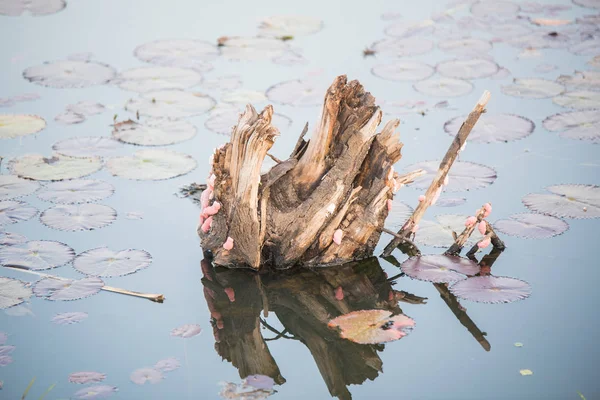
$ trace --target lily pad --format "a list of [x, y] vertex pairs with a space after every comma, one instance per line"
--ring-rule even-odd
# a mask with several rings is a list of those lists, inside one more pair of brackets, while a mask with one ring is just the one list
[[201, 333], [202, 330], [200, 326], [196, 324], [186, 324], [172, 330], [171, 332], [171, 336], [181, 337], [182, 338], [189, 338], [197, 335]]
[[238, 89], [242, 87], [243, 83], [241, 76], [237, 75], [223, 75], [225, 76], [216, 77], [207, 80], [203, 82], [202, 86], [205, 90], [226, 92]]
[[323, 21], [317, 18], [299, 15], [282, 15], [265, 18], [259, 25], [259, 36], [275, 37], [294, 36], [292, 37], [309, 35], [320, 31], [323, 27]]
[[176, 119], [190, 117], [203, 114], [210, 110], [216, 104], [214, 99], [204, 94], [197, 92], [187, 92], [179, 90], [160, 90], [141, 94], [139, 98], [129, 100], [125, 106], [126, 110], [146, 116], [151, 117], [162, 117]]
[[162, 372], [153, 368], [147, 367], [141, 368], [136, 370], [132, 372], [130, 376], [130, 380], [135, 384], [142, 385], [146, 383], [155, 384], [160, 383], [164, 378]]
[[456, 296], [460, 298], [472, 301], [484, 303], [508, 303], [524, 299], [530, 296], [531, 292], [531, 287], [527, 282], [509, 277], [499, 277], [487, 275], [485, 276], [473, 277], [456, 283], [449, 287], [450, 291]]
[[428, 96], [449, 98], [447, 97], [460, 97], [469, 94], [473, 89], [473, 85], [469, 82], [464, 80], [447, 78], [442, 77], [440, 78], [434, 78], [418, 82], [413, 84], [413, 88], [418, 92]]
[[173, 120], [161, 118], [150, 118], [141, 123], [131, 120], [120, 122], [115, 124], [112, 134], [113, 138], [126, 143], [145, 146], [157, 146], [168, 145], [182, 142], [193, 138], [196, 134], [196, 127], [188, 121], [182, 120]]
[[4, 0], [0, 2], [0, 15], [15, 16], [20, 16], [27, 12], [33, 16], [43, 16], [53, 14], [63, 10], [66, 6], [66, 0]]
[[545, 188], [554, 194], [530, 194], [525, 196], [522, 200], [525, 206], [533, 211], [563, 218], [583, 219], [596, 218], [600, 218], [600, 187], [592, 185], [570, 184], [555, 185]]
[[80, 272], [87, 275], [101, 277], [112, 277], [128, 275], [149, 266], [152, 260], [151, 256], [147, 251], [130, 249], [118, 251], [114, 251], [104, 247], [86, 251], [78, 255], [73, 262], [73, 267]]
[[17, 244], [0, 248], [0, 264], [8, 266], [14, 266], [24, 268], [30, 270], [42, 270], [54, 268], [67, 264], [75, 257], [75, 253], [73, 249], [65, 244], [55, 241], [42, 240], [38, 241], [30, 241], [23, 244]]
[[0, 231], [0, 246], [13, 246], [13, 245], [26, 243], [29, 240], [25, 236], [9, 232]]
[[0, 201], [4, 200], [8, 200], [29, 195], [37, 191], [40, 185], [34, 181], [23, 179], [13, 175], [0, 175]]
[[[62, 313], [56, 315], [52, 318], [52, 322], [58, 325], [70, 325], [78, 323], [87, 318], [88, 318], [88, 314], [84, 312], [68, 312]], [[93, 381], [87, 381], [90, 382], [95, 382]]]
[[78, 114], [70, 111], [66, 111], [56, 116], [54, 119], [57, 123], [65, 125], [70, 125], [82, 123], [86, 121], [86, 117], [84, 115]]
[[103, 84], [114, 78], [116, 71], [111, 67], [107, 65], [92, 61], [66, 61], [55, 61], [28, 68], [23, 73], [24, 78], [39, 85], [56, 88], [83, 88]]
[[62, 204], [72, 204], [85, 203], [97, 201], [108, 197], [114, 193], [114, 187], [107, 182], [99, 180], [93, 180], [78, 179], [66, 181], [47, 183], [37, 195], [42, 200]]
[[52, 149], [59, 154], [66, 156], [78, 158], [86, 158], [98, 156], [100, 157], [112, 155], [116, 150], [122, 147], [121, 143], [106, 137], [99, 136], [95, 137], [75, 137], [58, 142], [53, 145]]
[[[456, 161], [448, 174], [449, 178], [449, 183], [445, 188], [446, 191], [453, 192], [477, 189], [486, 187], [494, 182], [497, 176], [495, 171], [491, 168], [487, 166], [470, 162], [462, 161]], [[417, 177], [411, 185], [418, 189], [427, 189], [437, 173], [439, 166], [439, 161], [425, 161], [405, 167], [406, 171], [411, 171], [423, 168], [426, 172], [423, 176]]]
[[361, 310], [345, 314], [331, 320], [327, 325], [331, 328], [339, 328], [341, 331], [340, 336], [351, 341], [362, 344], [375, 344], [388, 342], [400, 339], [408, 334], [415, 324], [415, 321], [403, 314], [393, 316], [390, 311], [382, 310]]
[[490, 60], [474, 58], [472, 59], [463, 59], [451, 60], [439, 63], [436, 68], [436, 69], [439, 74], [448, 78], [463, 79], [467, 80], [481, 78], [489, 77], [497, 73], [499, 69], [498, 65]]
[[222, 96], [221, 100], [226, 103], [246, 105], [247, 104], [263, 103], [268, 100], [263, 92], [247, 90], [238, 90], [236, 91], [229, 92]]
[[600, 9], [600, 2], [597, 0], [572, 0], [574, 4], [578, 5], [582, 7], [590, 8], [595, 9]]
[[391, 210], [388, 213], [385, 223], [387, 228], [392, 230], [399, 231], [404, 224], [413, 213], [413, 208], [403, 202], [397, 201], [393, 201]]
[[494, 17], [507, 19], [516, 16], [520, 8], [518, 4], [506, 1], [497, 1], [485, 0], [483, 1], [479, 1], [473, 4], [470, 10], [473, 15], [480, 18]]
[[0, 139], [11, 139], [37, 133], [44, 129], [46, 127], [46, 123], [44, 119], [36, 115], [16, 114], [0, 114]]
[[[491, 114], [487, 113], [482, 115], [472, 130], [467, 140], [476, 143], [487, 143], [508, 142], [518, 140], [530, 135], [534, 132], [535, 125], [532, 121], [524, 117], [510, 114]], [[444, 125], [444, 129], [450, 136], [455, 136], [465, 120], [466, 116], [461, 116], [448, 121]]]
[[400, 38], [404, 38], [416, 36], [421, 37], [425, 36], [434, 32], [435, 28], [435, 23], [431, 20], [425, 20], [420, 22], [408, 21], [401, 21], [388, 26], [385, 30], [385, 34], [389, 36]]
[[187, 89], [202, 83], [202, 76], [194, 70], [174, 67], [152, 66], [129, 69], [120, 73], [112, 82], [117, 85], [122, 89], [142, 93], [150, 91], [168, 89]]
[[438, 48], [443, 51], [463, 56], [474, 56], [486, 53], [492, 49], [492, 44], [489, 42], [484, 40], [473, 38], [462, 38], [458, 39], [453, 39], [443, 40], [438, 43]]
[[157, 65], [171, 67], [190, 68], [202, 72], [208, 71], [213, 68], [207, 62], [211, 61], [218, 57], [219, 51], [215, 45], [204, 41], [185, 39], [172, 39], [168, 40], [158, 40], [144, 44], [136, 48], [134, 52], [135, 56], [142, 61]]
[[311, 81], [292, 80], [277, 84], [269, 88], [266, 92], [267, 98], [273, 102], [287, 105], [304, 107], [317, 106], [323, 103], [324, 93], [318, 85]]
[[571, 139], [589, 141], [595, 143], [600, 143], [600, 109], [594, 109], [590, 110], [584, 110], [561, 113], [550, 116], [543, 121], [544, 128], [550, 131], [558, 131], [560, 137]]
[[119, 157], [114, 157], [107, 161], [107, 168], [113, 175], [128, 179], [137, 180], [162, 180], [172, 178], [186, 174], [196, 168], [197, 164], [195, 160], [190, 156], [185, 154], [163, 149], [148, 149], [136, 151], [133, 156]]
[[471, 260], [455, 256], [439, 255], [425, 255], [427, 256], [412, 257], [402, 263], [401, 268], [404, 273], [413, 278], [420, 280], [438, 283], [450, 283], [465, 279], [467, 275], [474, 275], [478, 273], [480, 269], [479, 265]]
[[512, 215], [507, 219], [502, 219], [495, 222], [493, 227], [498, 231], [513, 236], [535, 239], [542, 238], [548, 238], [562, 234], [569, 229], [569, 225], [561, 219], [547, 215], [526, 213]]
[[596, 108], [600, 108], [600, 92], [584, 90], [573, 91], [565, 92], [558, 96], [553, 98], [553, 102], [558, 105], [564, 107], [578, 109]]
[[181, 366], [181, 364], [178, 359], [177, 359], [173, 357], [170, 357], [159, 361], [155, 364], [153, 368], [160, 371], [165, 372], [170, 372], [179, 369]]
[[92, 400], [103, 399], [107, 398], [111, 396], [118, 391], [117, 387], [106, 385], [99, 385], [93, 386], [86, 387], [78, 391], [74, 394], [72, 398], [78, 400]]
[[28, 220], [38, 214], [38, 210], [24, 202], [14, 201], [0, 201], [0, 226], [5, 225], [12, 224]]
[[22, 303], [30, 298], [33, 293], [31, 288], [25, 285], [25, 283], [15, 279], [0, 277], [0, 309], [5, 309]]
[[432, 40], [420, 37], [412, 37], [401, 39], [393, 38], [387, 38], [374, 43], [370, 48], [374, 50], [376, 55], [384, 55], [396, 57], [409, 57], [424, 54], [432, 50], [434, 46], [434, 42]]
[[227, 37], [221, 41], [222, 45], [220, 48], [223, 57], [229, 60], [244, 61], [252, 61], [270, 59], [280, 56], [289, 50], [289, 46], [281, 40], [267, 37]]
[[[225, 135], [231, 134], [233, 128], [238, 122], [242, 110], [234, 106], [217, 106], [211, 113], [205, 123], [205, 127], [213, 132]], [[276, 127], [281, 133], [291, 126], [292, 120], [282, 114], [274, 113], [272, 117], [272, 126]]]
[[416, 61], [399, 61], [389, 64], [380, 64], [373, 67], [371, 71], [374, 75], [387, 80], [396, 81], [419, 81], [430, 77], [434, 73], [434, 69], [430, 66], [424, 63]]
[[21, 177], [35, 180], [48, 181], [59, 181], [65, 179], [71, 179], [80, 178], [96, 172], [101, 169], [102, 165], [100, 158], [77, 158], [59, 155], [48, 158], [38, 154], [30, 154], [19, 157], [11, 163], [11, 168], [14, 173]]
[[54, 229], [66, 231], [81, 231], [98, 229], [111, 224], [116, 218], [117, 212], [112, 208], [105, 205], [86, 203], [87, 204], [65, 205], [57, 205], [46, 210], [41, 214], [40, 219], [43, 224]]
[[524, 79], [514, 79], [513, 84], [504, 86], [501, 88], [503, 93], [510, 96], [535, 99], [550, 98], [558, 95], [564, 91], [564, 87], [561, 85], [552, 81], [534, 78], [526, 78]]
[[69, 375], [69, 382], [79, 384], [97, 383], [102, 381], [106, 378], [106, 374], [90, 371], [84, 371], [80, 372], [76, 372]]
[[464, 198], [456, 197], [450, 198], [446, 198], [442, 197], [436, 202], [435, 206], [442, 207], [453, 207], [462, 205], [466, 203], [466, 199]]
[[101, 279], [94, 277], [88, 277], [78, 280], [46, 278], [42, 279], [36, 283], [33, 289], [33, 292], [36, 296], [45, 298], [49, 300], [56, 300], [67, 301], [85, 298], [93, 295], [99, 292], [104, 285], [103, 281]]

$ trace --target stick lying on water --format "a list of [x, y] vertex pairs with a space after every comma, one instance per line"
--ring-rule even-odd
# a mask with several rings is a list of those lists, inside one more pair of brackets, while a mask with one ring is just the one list
[[447, 255], [459, 255], [462, 249], [469, 238], [480, 222], [484, 219], [485, 211], [486, 211], [485, 206], [482, 206], [477, 212], [475, 216], [476, 218], [476, 222], [468, 226], [466, 226], [462, 233], [457, 237], [452, 245], [444, 254]]
[[[106, 291], [141, 298], [150, 300], [154, 302], [163, 303], [165, 297], [161, 294], [147, 294], [109, 286], [105, 285], [100, 289]], [[31, 270], [25, 268], [21, 268], [12, 266], [1, 266], [8, 269], [24, 272], [28, 273], [45, 278], [54, 279], [64, 281], [70, 281], [71, 279], [61, 277], [47, 274]]]
[[[466, 142], [468, 136], [479, 118], [481, 114], [485, 112], [485, 108], [491, 96], [490, 92], [485, 91], [474, 108], [463, 123], [447, 152], [440, 164], [438, 171], [425, 195], [425, 200], [420, 202], [411, 216], [398, 233], [401, 237], [408, 237], [411, 233], [413, 229], [418, 223], [433, 200], [436, 196], [437, 192], [441, 189], [451, 167], [458, 156], [459, 152]], [[383, 257], [389, 256], [392, 252], [403, 240], [395, 237], [385, 248], [382, 254]]]

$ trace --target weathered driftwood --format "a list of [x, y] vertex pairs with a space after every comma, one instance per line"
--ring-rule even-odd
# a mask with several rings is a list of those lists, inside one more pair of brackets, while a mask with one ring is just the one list
[[[401, 144], [395, 130], [399, 124], [398, 119], [389, 122], [377, 133], [382, 116], [373, 96], [364, 90], [358, 81], [347, 82], [345, 75], [335, 79], [326, 93], [321, 117], [309, 141], [304, 140], [305, 129], [289, 159], [279, 162], [266, 174], [261, 174], [261, 166], [279, 132], [271, 123], [274, 108], [267, 106], [260, 114], [249, 104], [232, 131], [230, 142], [215, 151], [211, 161], [212, 172], [208, 188], [203, 197], [203, 212], [198, 229], [203, 248], [212, 252], [215, 264], [224, 266], [260, 268], [266, 264], [278, 268], [288, 268], [296, 264], [311, 265], [334, 265], [371, 256], [380, 236], [393, 193], [400, 185], [396, 178], [401, 179], [393, 170], [393, 165], [401, 158]], [[402, 177], [402, 181], [410, 181], [420, 171]]]

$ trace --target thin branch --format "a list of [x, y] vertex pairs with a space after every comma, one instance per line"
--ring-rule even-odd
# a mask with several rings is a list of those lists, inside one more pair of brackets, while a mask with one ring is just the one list
[[492, 233], [491, 240], [492, 245], [496, 248], [500, 250], [504, 250], [506, 247], [504, 243], [498, 236], [490, 223], [486, 221], [486, 230]]
[[[468, 136], [479, 118], [481, 114], [485, 112], [485, 108], [491, 96], [490, 92], [485, 91], [474, 108], [463, 123], [441, 162], [437, 173], [425, 194], [425, 200], [420, 202], [411, 216], [398, 233], [404, 237], [408, 237], [421, 219], [441, 188], [450, 169], [454, 162], [457, 158], [460, 151], [466, 142]], [[392, 252], [400, 243], [400, 239], [394, 238], [385, 248], [382, 256], [389, 256]]]
[[467, 241], [479, 223], [483, 220], [485, 213], [485, 207], [483, 206], [477, 211], [476, 218], [476, 222], [471, 225], [467, 226], [463, 231], [456, 239], [452, 246], [443, 254], [450, 255], [459, 255], [464, 245]]
[[267, 157], [268, 156], [274, 161], [279, 164], [283, 162], [283, 161], [279, 159], [270, 153], [267, 153]]
[[295, 337], [293, 337], [285, 336], [285, 331], [286, 333], [287, 329], [282, 332], [281, 332], [274, 328], [261, 318], [259, 318], [260, 323], [266, 328], [277, 335], [275, 338], [265, 339], [265, 341], [274, 340], [278, 339], [278, 338], [282, 337], [286, 339], [298, 340], [300, 340]]
[[399, 175], [396, 179], [396, 183], [399, 184], [408, 184], [413, 182], [415, 178], [416, 178], [425, 174], [427, 172], [423, 169], [419, 169], [405, 174]]

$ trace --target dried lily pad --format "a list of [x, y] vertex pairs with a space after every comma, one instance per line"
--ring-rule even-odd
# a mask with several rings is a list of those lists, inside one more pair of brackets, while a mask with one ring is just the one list
[[151, 117], [163, 117], [176, 119], [189, 117], [203, 114], [209, 110], [216, 104], [214, 99], [204, 94], [197, 92], [187, 92], [179, 90], [161, 90], [143, 93], [139, 98], [129, 100], [125, 107], [128, 111]]
[[471, 260], [455, 256], [439, 255], [428, 255], [424, 256], [412, 257], [402, 263], [401, 268], [405, 274], [415, 279], [437, 283], [452, 283], [461, 280], [466, 279], [466, 275], [474, 275], [478, 273], [480, 269], [479, 265]]
[[[205, 127], [213, 132], [225, 135], [229, 135], [232, 131], [232, 129], [238, 122], [242, 110], [234, 106], [224, 105], [226, 106], [219, 106], [212, 110], [209, 117], [205, 123]], [[286, 116], [274, 112], [271, 123], [275, 127], [281, 132], [284, 131], [291, 126], [292, 120]]]
[[437, 72], [441, 75], [450, 78], [461, 79], [465, 79], [465, 80], [489, 77], [497, 73], [499, 69], [498, 65], [491, 61], [484, 59], [479, 59], [476, 58], [472, 59], [463, 59], [451, 60], [439, 63], [436, 68]]
[[416, 61], [398, 61], [393, 63], [377, 65], [371, 69], [374, 75], [387, 80], [396, 81], [416, 81], [428, 78], [434, 73], [434, 68], [424, 63]]
[[147, 382], [152, 384], [156, 384], [161, 382], [164, 378], [162, 372], [156, 369], [148, 367], [144, 367], [146, 368], [141, 368], [136, 370], [131, 373], [130, 378], [131, 381], [136, 384], [141, 385], [145, 384]]
[[64, 279], [46, 278], [42, 279], [36, 283], [33, 289], [33, 292], [36, 296], [45, 298], [49, 300], [56, 300], [67, 301], [85, 298], [93, 295], [99, 292], [104, 285], [103, 281], [101, 279], [94, 277], [87, 277], [79, 280]]
[[[449, 178], [449, 183], [445, 188], [446, 191], [453, 192], [477, 189], [485, 187], [493, 183], [497, 176], [495, 171], [490, 167], [480, 164], [463, 161], [456, 161], [448, 174]], [[404, 169], [411, 171], [419, 169], [423, 169], [427, 172], [424, 175], [417, 177], [411, 185], [416, 188], [421, 189], [427, 189], [434, 177], [437, 173], [439, 165], [439, 161], [426, 161], [410, 165]]]
[[170, 357], [159, 361], [155, 364], [153, 368], [160, 371], [165, 372], [170, 372], [179, 369], [181, 366], [181, 364], [178, 359], [177, 359], [173, 357]]
[[507, 19], [516, 16], [519, 11], [519, 5], [511, 2], [505, 1], [497, 1], [485, 0], [477, 2], [472, 5], [470, 10], [473, 15], [480, 18], [486, 18], [490, 17], [503, 18]]
[[126, 143], [145, 146], [157, 146], [168, 145], [182, 142], [193, 138], [196, 134], [196, 127], [188, 121], [182, 120], [173, 120], [161, 118], [148, 118], [143, 123], [139, 123], [130, 119], [125, 121], [114, 124], [114, 128], [112, 134], [113, 138]]
[[72, 179], [84, 177], [98, 171], [102, 166], [100, 158], [75, 158], [61, 155], [57, 155], [50, 158], [46, 158], [38, 154], [31, 154], [19, 157], [11, 163], [11, 168], [14, 173], [21, 177], [35, 180], [48, 181], [57, 181], [65, 179]]
[[149, 66], [130, 69], [120, 73], [112, 82], [117, 85], [122, 89], [141, 93], [151, 91], [167, 89], [187, 89], [202, 83], [202, 75], [193, 70], [175, 67], [169, 67], [159, 66], [151, 67]]
[[197, 335], [201, 333], [202, 330], [200, 326], [196, 324], [186, 324], [172, 330], [171, 332], [171, 336], [181, 337], [182, 338], [189, 338]]
[[46, 123], [44, 119], [36, 115], [14, 114], [0, 114], [0, 139], [10, 139], [24, 136], [40, 132], [42, 130], [46, 127]]
[[[415, 242], [422, 245], [434, 247], [448, 248], [455, 242], [454, 234], [459, 235], [465, 228], [464, 222], [469, 217], [465, 215], [444, 214], [435, 217], [437, 223], [432, 221], [422, 220], [419, 224], [419, 228], [415, 236]], [[475, 230], [467, 241], [467, 245], [471, 245], [477, 242], [483, 238], [479, 231]]]
[[509, 277], [499, 277], [489, 275], [485, 276], [473, 277], [453, 284], [449, 289], [456, 296], [460, 298], [472, 301], [486, 303], [508, 303], [524, 299], [530, 296], [531, 292], [531, 287], [527, 282]]
[[221, 52], [224, 58], [229, 60], [250, 61], [265, 59], [271, 59], [282, 55], [289, 49], [288, 45], [279, 39], [264, 37], [227, 37], [222, 40]]
[[81, 231], [98, 229], [106, 226], [112, 223], [116, 218], [117, 213], [114, 209], [108, 206], [90, 203], [75, 205], [57, 205], [46, 210], [41, 214], [40, 219], [42, 223], [51, 228], [66, 231]]
[[[84, 312], [68, 312], [62, 313], [56, 315], [52, 318], [52, 322], [58, 325], [70, 325], [78, 323], [87, 318], [88, 318], [88, 314]], [[94, 382], [93, 380], [89, 382]], [[68, 378], [71, 379], [71, 376]]]
[[23, 244], [17, 244], [0, 248], [0, 264], [8, 266], [14, 266], [30, 270], [42, 270], [54, 268], [67, 264], [75, 257], [75, 253], [73, 249], [65, 244], [55, 241], [41, 240], [39, 241], [29, 241]]
[[53, 14], [63, 10], [66, 6], [66, 0], [2, 0], [0, 3], [0, 15], [15, 16], [19, 16], [26, 12], [30, 13], [33, 16], [43, 16]]
[[22, 303], [30, 298], [33, 292], [25, 283], [15, 279], [0, 277], [0, 309], [5, 309]]
[[[487, 143], [508, 142], [518, 140], [530, 135], [534, 132], [535, 125], [532, 121], [524, 117], [508, 114], [491, 114], [487, 113], [482, 115], [475, 126], [472, 130], [467, 140], [476, 143]], [[461, 116], [448, 121], [444, 125], [444, 129], [450, 136], [455, 136], [459, 130], [466, 117]]]
[[96, 386], [92, 386], [86, 387], [78, 391], [74, 394], [72, 398], [78, 400], [91, 400], [104, 399], [109, 397], [118, 390], [117, 387], [106, 385], [98, 385]]
[[114, 193], [114, 187], [109, 183], [99, 180], [90, 180], [79, 179], [59, 182], [52, 182], [43, 187], [38, 196], [42, 200], [62, 204], [73, 204], [93, 202], [106, 198]]
[[553, 98], [553, 102], [558, 105], [564, 107], [577, 109], [596, 108], [600, 108], [600, 92], [584, 90], [579, 90], [577, 91], [573, 91], [565, 92], [558, 96]]
[[435, 29], [435, 25], [434, 21], [430, 20], [419, 21], [421, 22], [405, 21], [401, 21], [388, 26], [385, 30], [385, 33], [390, 36], [398, 38], [405, 38], [415, 36], [421, 37], [433, 33]]
[[362, 344], [375, 344], [388, 342], [400, 339], [408, 334], [415, 324], [415, 321], [403, 314], [392, 316], [391, 311], [381, 310], [361, 310], [345, 314], [331, 320], [327, 325], [331, 328], [339, 328], [341, 331], [340, 336], [351, 341]]
[[561, 113], [550, 116], [543, 121], [544, 128], [550, 131], [558, 131], [560, 136], [564, 138], [589, 141], [595, 143], [600, 143], [600, 109], [593, 109], [591, 110], [584, 110]]
[[78, 255], [73, 262], [73, 267], [80, 272], [87, 275], [101, 277], [114, 277], [127, 275], [149, 266], [152, 260], [151, 256], [147, 251], [130, 249], [118, 251], [114, 251], [104, 247], [86, 251]]
[[79, 384], [84, 384], [101, 382], [106, 378], [106, 374], [90, 371], [84, 371], [80, 372], [76, 372], [69, 375], [69, 382]]
[[90, 61], [55, 61], [28, 68], [23, 73], [24, 78], [39, 85], [56, 88], [81, 88], [103, 84], [114, 78], [116, 71], [110, 66], [96, 62]]
[[533, 211], [563, 218], [586, 219], [600, 217], [600, 187], [592, 185], [571, 184], [555, 185], [545, 188], [554, 194], [530, 194], [525, 196], [522, 200], [526, 207]]
[[495, 222], [493, 227], [498, 231], [513, 236], [535, 239], [542, 238], [548, 238], [562, 234], [569, 229], [569, 225], [561, 219], [547, 215], [539, 214], [524, 213], [511, 215], [508, 219], [502, 219]]
[[13, 175], [0, 175], [0, 200], [7, 200], [25, 196], [29, 195], [37, 191], [40, 185], [35, 181], [23, 179]]
[[459, 39], [455, 39], [443, 40], [438, 43], [438, 47], [440, 50], [458, 55], [473, 56], [479, 55], [487, 52], [492, 49], [492, 44], [489, 42], [484, 40], [473, 38], [461, 38]]
[[213, 68], [207, 62], [214, 60], [219, 54], [217, 47], [210, 43], [198, 40], [182, 39], [174, 39], [170, 40], [160, 40], [147, 43], [140, 46], [135, 49], [134, 54], [139, 60], [158, 65], [170, 67], [190, 68], [202, 72], [208, 71]]
[[513, 84], [502, 86], [502, 92], [507, 95], [517, 97], [537, 99], [548, 98], [556, 96], [564, 91], [564, 87], [557, 83], [548, 80], [533, 78], [527, 78], [525, 79], [514, 79]]
[[273, 102], [287, 105], [304, 107], [305, 106], [317, 106], [323, 104], [323, 92], [318, 85], [311, 81], [292, 80], [277, 84], [269, 88], [266, 92], [267, 98]]
[[391, 38], [387, 38], [374, 43], [371, 47], [377, 55], [387, 55], [397, 57], [406, 57], [424, 54], [432, 50], [434, 46], [434, 42], [432, 40], [420, 37], [412, 37], [403, 39]]
[[163, 149], [147, 149], [138, 151], [132, 156], [110, 158], [107, 163], [107, 168], [113, 175], [128, 179], [139, 180], [162, 180], [172, 178], [186, 174], [196, 168], [197, 164], [195, 160], [190, 156], [185, 154]]
[[469, 82], [464, 80], [447, 78], [442, 77], [440, 78], [434, 78], [418, 82], [413, 85], [413, 88], [418, 92], [428, 96], [441, 97], [447, 98], [450, 97], [460, 97], [469, 94], [473, 89], [473, 85]]
[[259, 36], [277, 37], [292, 36], [301, 36], [313, 34], [320, 31], [323, 27], [323, 23], [320, 19], [308, 16], [294, 15], [273, 16], [264, 19], [259, 26]]
[[95, 137], [75, 137], [58, 142], [53, 145], [52, 149], [59, 154], [66, 156], [80, 158], [86, 158], [98, 156], [101, 157], [110, 155], [123, 146], [119, 142], [109, 138], [100, 136]]
[[38, 214], [38, 210], [24, 202], [6, 200], [8, 201], [0, 201], [0, 226], [5, 225], [12, 224], [28, 220]]

